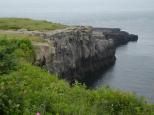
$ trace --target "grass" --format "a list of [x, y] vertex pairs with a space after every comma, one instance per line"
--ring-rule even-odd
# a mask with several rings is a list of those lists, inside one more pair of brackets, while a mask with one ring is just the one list
[[38, 36], [31, 35], [25, 34], [20, 34], [5, 32], [0, 32], [0, 38], [8, 39], [12, 39], [25, 40], [30, 40], [32, 42], [39, 42], [43, 43], [48, 42], [42, 38]]
[[101, 114], [108, 115], [152, 115], [152, 106], [147, 104], [142, 100], [139, 99], [134, 95], [130, 93], [125, 93], [115, 90], [109, 88], [103, 87], [97, 90], [89, 90], [80, 84], [76, 83], [72, 88], [66, 81], [60, 80], [53, 74], [53, 75], [48, 74], [46, 71], [42, 70], [38, 67], [33, 66], [29, 64], [23, 64], [21, 68], [17, 71], [11, 73], [7, 75], [0, 76], [0, 91], [1, 89], [0, 98], [0, 107], [1, 115], [6, 114], [4, 115], [15, 114], [22, 114], [27, 115], [34, 114], [38, 112], [45, 115], [53, 115], [57, 114], [62, 115], [103, 115]]
[[44, 31], [51, 30], [62, 29], [66, 27], [68, 26], [66, 26], [61, 24], [49, 22], [41, 20], [35, 20], [24, 18], [0, 18], [0, 29], [3, 30], [16, 30], [20, 29], [35, 30]]
[[[20, 35], [4, 35], [0, 35], [0, 62], [9, 63], [13, 61], [17, 68], [14, 69], [14, 65], [13, 67], [8, 64], [0, 66], [1, 70], [8, 70], [8, 65], [10, 70], [4, 73], [5, 74], [0, 73], [0, 115], [33, 115], [39, 112], [43, 115], [154, 115], [154, 106], [145, 102], [145, 100], [129, 92], [122, 92], [118, 90], [112, 89], [106, 87], [102, 87], [96, 90], [92, 90], [88, 89], [83, 85], [77, 83], [72, 86], [69, 85], [66, 81], [58, 79], [57, 75], [50, 74], [46, 71], [42, 69], [31, 64], [31, 60], [27, 60], [27, 56], [32, 58], [34, 51], [33, 47], [31, 42], [39, 39], [30, 38], [30, 36]], [[19, 61], [11, 60], [11, 58], [5, 59], [4, 56], [9, 57], [13, 55], [11, 54], [15, 54], [14, 58]], [[7, 51], [7, 55], [5, 52], [3, 51]]]

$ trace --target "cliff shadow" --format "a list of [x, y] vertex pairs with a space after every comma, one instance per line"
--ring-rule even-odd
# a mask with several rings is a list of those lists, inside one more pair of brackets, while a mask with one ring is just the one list
[[93, 74], [86, 75], [84, 79], [80, 80], [79, 82], [86, 85], [88, 87], [86, 88], [93, 89], [94, 88], [94, 84], [101, 78], [104, 76], [102, 75], [104, 75], [108, 72], [112, 70], [114, 67], [116, 62], [113, 63], [113, 64], [105, 68], [102, 68], [98, 71]]

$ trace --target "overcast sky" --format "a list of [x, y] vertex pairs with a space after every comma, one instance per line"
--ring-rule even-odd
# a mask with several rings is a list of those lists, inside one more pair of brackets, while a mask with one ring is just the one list
[[84, 12], [99, 11], [132, 11], [137, 10], [141, 11], [148, 10], [153, 10], [154, 8], [154, 0], [0, 0], [0, 12], [11, 12], [16, 11], [14, 12], [23, 11], [30, 11], [32, 10], [36, 12], [44, 12], [48, 11], [59, 12], [71, 12], [80, 11]]

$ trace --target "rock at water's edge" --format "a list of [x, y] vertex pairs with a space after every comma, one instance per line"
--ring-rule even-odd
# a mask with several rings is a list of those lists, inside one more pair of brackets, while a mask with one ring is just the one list
[[[132, 41], [137, 40], [138, 36], [130, 34], [121, 30], [117, 28], [113, 29], [114, 28], [99, 28], [85, 27], [81, 26], [83, 27], [77, 27], [69, 28], [61, 30], [49, 32], [50, 33], [40, 34], [40, 35], [49, 42], [50, 46], [45, 51], [44, 46], [40, 47], [39, 53], [37, 53], [37, 57], [36, 64], [46, 68], [49, 72], [53, 72], [56, 73], [63, 78], [64, 78], [71, 81], [75, 79], [77, 80], [81, 80], [85, 77], [95, 73], [102, 70], [111, 65], [115, 62], [115, 53], [116, 47], [122, 44], [126, 44], [128, 41]], [[48, 50], [51, 49], [53, 50]]]
[[35, 65], [37, 65], [43, 68], [44, 68], [50, 72], [53, 72], [62, 77], [70, 81], [77, 80], [81, 80], [94, 74], [105, 69], [110, 66], [115, 62], [115, 51], [117, 46], [125, 44], [129, 42], [130, 41], [135, 41], [139, 40], [137, 35], [129, 34], [128, 32], [122, 31], [118, 28], [96, 28], [80, 26], [81, 27], [77, 26], [78, 27], [72, 27], [60, 30], [50, 31], [46, 32], [34, 31], [21, 30], [13, 31], [8, 31], [6, 32], [15, 33], [20, 33], [33, 35], [41, 37], [47, 41], [46, 43], [33, 43], [33, 44], [35, 48], [36, 56]]

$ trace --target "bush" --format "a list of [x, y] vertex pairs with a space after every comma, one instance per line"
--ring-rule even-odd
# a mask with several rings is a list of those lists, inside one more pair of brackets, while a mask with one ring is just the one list
[[0, 74], [5, 74], [17, 69], [18, 64], [20, 63], [17, 63], [21, 60], [18, 60], [23, 58], [29, 61], [33, 61], [34, 59], [34, 54], [32, 46], [30, 41], [25, 39], [26, 40], [14, 39], [9, 40], [7, 37], [8, 36], [1, 36], [0, 39]]
[[134, 95], [130, 93], [124, 93], [104, 87], [97, 90], [92, 90], [86, 89], [86, 87], [78, 83], [77, 83], [71, 88], [68, 83], [62, 80], [59, 80], [55, 75], [51, 75], [45, 71], [40, 69], [39, 67], [35, 67], [29, 64], [24, 64], [19, 70], [10, 74], [0, 77], [0, 115], [10, 115], [8, 114], [16, 115], [24, 114], [25, 115], [36, 114], [36, 112], [40, 112], [43, 115], [53, 115], [57, 114], [68, 115], [101, 115], [103, 114], [108, 115], [112, 114], [113, 115], [152, 115], [152, 109], [151, 105], [146, 104], [144, 101], [139, 99]]
[[8, 40], [0, 39], [0, 74], [5, 74], [10, 72], [11, 71], [16, 69], [17, 65], [17, 61], [14, 53], [13, 53], [15, 49], [15, 47], [11, 45], [10, 44]]

